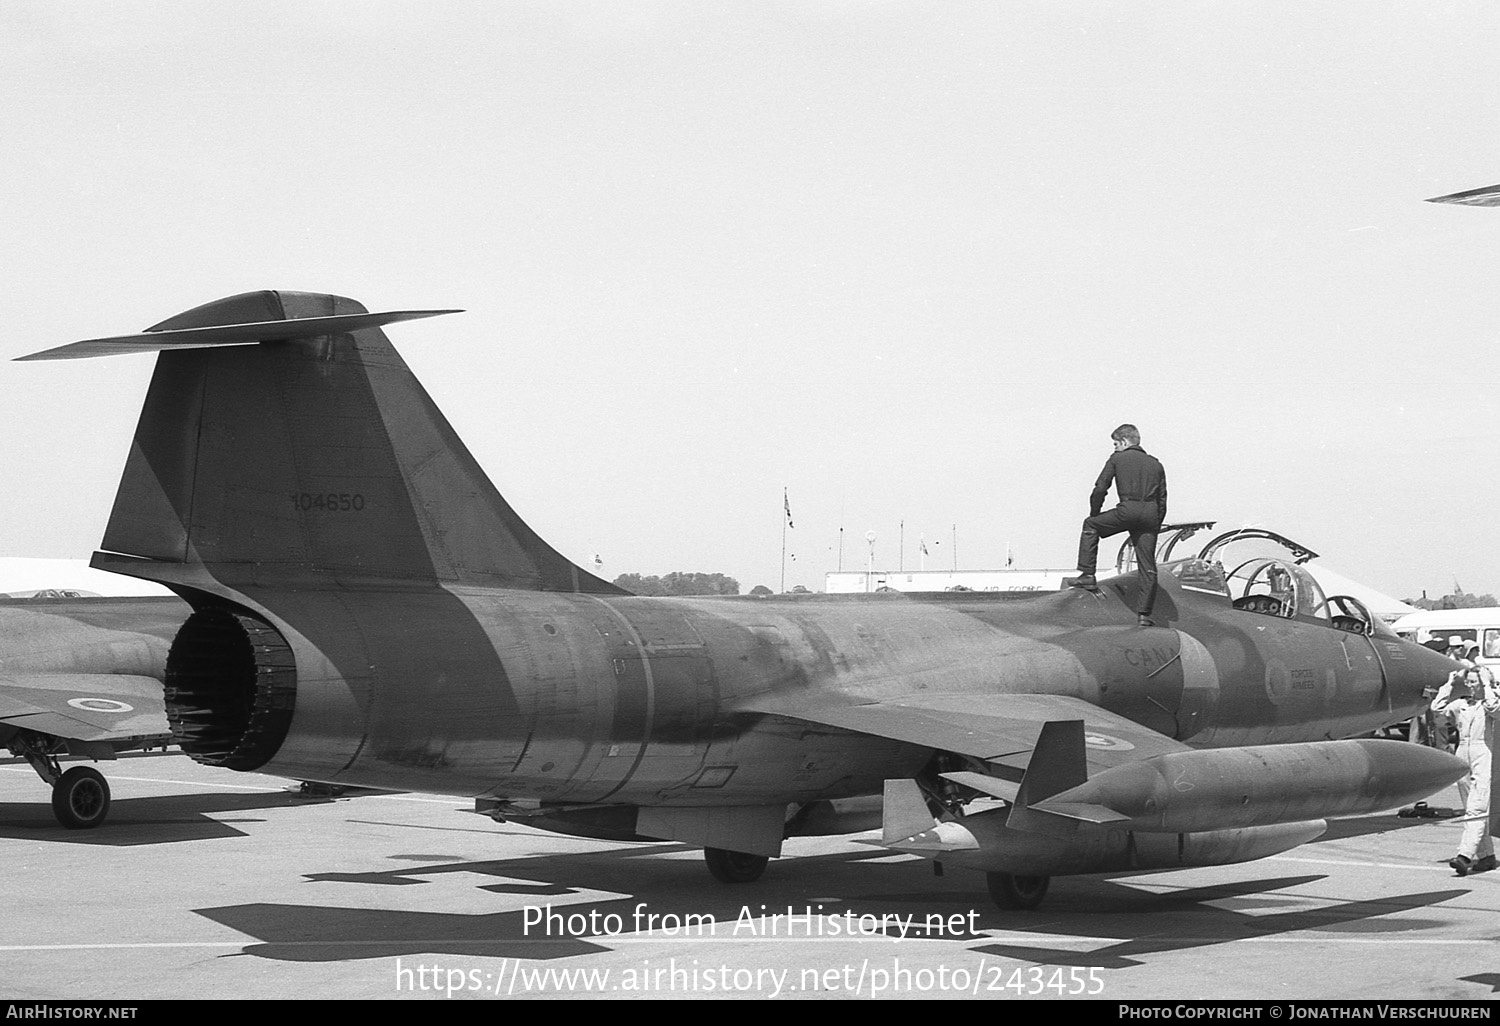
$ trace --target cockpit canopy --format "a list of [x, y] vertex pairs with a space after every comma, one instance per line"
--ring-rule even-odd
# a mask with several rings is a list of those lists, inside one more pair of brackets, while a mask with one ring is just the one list
[[[1215, 536], [1203, 545], [1195, 557], [1172, 559], [1174, 549], [1201, 532], [1213, 529], [1215, 521], [1200, 521], [1164, 525], [1158, 535], [1157, 560], [1163, 571], [1171, 573], [1185, 589], [1223, 595], [1239, 610], [1314, 623], [1354, 633], [1395, 638], [1389, 626], [1356, 597], [1341, 594], [1329, 598], [1305, 565], [1319, 554], [1275, 532], [1255, 527], [1242, 527]], [[1126, 540], [1115, 562], [1118, 574], [1135, 572], [1134, 547]], [[1275, 555], [1264, 555], [1268, 547]], [[1235, 567], [1226, 574], [1225, 566]]]
[[1229, 574], [1226, 582], [1233, 605], [1238, 608], [1290, 619], [1316, 617], [1327, 620], [1327, 600], [1320, 586], [1301, 565], [1270, 557], [1261, 557], [1245, 561]]
[[1163, 568], [1174, 576], [1185, 589], [1223, 595], [1236, 608], [1247, 612], [1319, 624], [1358, 634], [1392, 636], [1390, 629], [1355, 598], [1345, 595], [1327, 597], [1318, 583], [1304, 567], [1291, 560], [1272, 557], [1256, 557], [1240, 563], [1227, 573], [1222, 563], [1199, 556], [1176, 561]]

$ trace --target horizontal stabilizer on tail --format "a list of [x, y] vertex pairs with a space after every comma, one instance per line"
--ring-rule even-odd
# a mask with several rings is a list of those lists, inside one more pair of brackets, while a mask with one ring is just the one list
[[424, 587], [439, 584], [598, 594], [627, 592], [586, 572], [542, 540], [503, 499], [379, 327], [456, 310], [370, 312], [353, 300], [329, 294], [262, 290], [219, 299], [175, 315], [134, 335], [88, 340], [28, 357], [54, 359], [157, 350], [156, 365], [96, 565], [181, 589], [247, 601], [247, 586], [295, 588], [355, 582]]
[[315, 338], [347, 333], [399, 322], [462, 312], [458, 310], [433, 310], [429, 311], [400, 311], [308, 317], [247, 323], [237, 323], [161, 330], [152, 328], [140, 333], [83, 340], [17, 358], [17, 362], [89, 358], [155, 351], [255, 344], [266, 342]]

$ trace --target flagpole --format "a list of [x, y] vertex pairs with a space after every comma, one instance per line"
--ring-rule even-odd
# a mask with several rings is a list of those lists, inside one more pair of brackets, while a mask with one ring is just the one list
[[843, 496], [841, 496], [839, 527], [838, 570], [842, 573], [842, 565], [844, 538], [845, 501]]
[[898, 572], [904, 572], [904, 518], [900, 522], [898, 543], [899, 547], [898, 558]]
[[786, 533], [789, 516], [789, 500], [785, 486], [784, 488], [784, 512], [781, 535], [782, 546], [781, 553], [781, 576], [779, 593], [785, 594]]

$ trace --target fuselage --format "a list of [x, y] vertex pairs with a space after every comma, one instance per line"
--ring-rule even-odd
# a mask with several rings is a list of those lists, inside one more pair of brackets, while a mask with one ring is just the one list
[[125, 674], [161, 678], [170, 642], [190, 610], [184, 602], [171, 597], [137, 597], [115, 598], [32, 599], [0, 602], [0, 674]]
[[1450, 668], [1449, 661], [1380, 629], [1361, 633], [1235, 609], [1225, 597], [1185, 591], [1164, 576], [1158, 628], [1138, 628], [1120, 589], [1025, 598], [985, 594], [810, 596], [771, 598], [639, 598], [460, 587], [239, 592], [286, 638], [295, 666], [295, 706], [285, 740], [260, 768], [282, 775], [374, 786], [574, 804], [731, 805], [805, 801], [879, 792], [884, 778], [915, 774], [932, 755], [926, 748], [799, 722], [797, 710], [931, 695], [1056, 694], [1082, 699], [1198, 748], [1342, 738], [1413, 715]]

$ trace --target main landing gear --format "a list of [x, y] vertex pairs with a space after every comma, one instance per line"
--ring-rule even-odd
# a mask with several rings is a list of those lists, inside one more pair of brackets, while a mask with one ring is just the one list
[[1029, 876], [990, 871], [986, 875], [990, 896], [1002, 910], [1029, 910], [1037, 908], [1046, 895], [1050, 881], [1050, 876]]
[[761, 877], [769, 861], [769, 857], [709, 847], [704, 849], [705, 862], [709, 871], [715, 879], [728, 884], [753, 882]]
[[51, 805], [58, 822], [67, 829], [91, 829], [100, 825], [107, 817], [111, 803], [110, 787], [103, 775], [91, 767], [75, 766], [63, 773], [57, 759], [58, 743], [46, 736], [23, 732], [9, 743], [12, 751], [25, 758], [43, 781], [52, 787]]
[[102, 774], [90, 767], [76, 766], [63, 773], [53, 786], [51, 803], [55, 816], [64, 827], [70, 829], [90, 829], [98, 826], [106, 819], [111, 803], [110, 787]]

